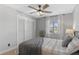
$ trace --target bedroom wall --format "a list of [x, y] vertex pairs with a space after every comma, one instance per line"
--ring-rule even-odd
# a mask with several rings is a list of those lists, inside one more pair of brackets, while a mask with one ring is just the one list
[[40, 18], [36, 20], [36, 34], [37, 38], [39, 35], [39, 31], [44, 30], [45, 32], [46, 26], [46, 18]]
[[77, 4], [75, 8], [73, 13], [74, 23], [74, 27], [76, 31], [79, 31], [79, 4]]
[[[33, 31], [32, 36], [29, 37], [29, 36], [27, 37], [26, 35], [28, 35], [27, 32], [25, 31], [30, 26], [27, 24], [27, 22], [24, 21], [29, 20], [31, 21], [31, 20], [34, 20], [34, 24], [33, 25], [36, 25], [36, 19], [35, 18], [31, 18], [27, 16], [20, 13], [18, 13], [19, 12], [12, 8], [6, 6], [6, 5], [0, 5], [0, 54], [16, 47], [18, 42], [17, 42], [17, 38], [18, 36], [17, 35], [18, 34], [17, 31], [18, 31], [18, 28], [20, 32], [19, 33], [20, 35], [19, 35], [20, 40], [18, 41], [23, 40], [24, 41], [26, 37], [26, 40], [28, 40], [29, 38], [33, 38], [36, 37], [36, 27], [32, 27], [32, 28], [34, 28], [34, 31]], [[17, 20], [18, 18], [17, 15], [21, 15], [24, 16], [26, 19], [19, 19], [19, 21]], [[20, 27], [19, 28], [17, 26], [19, 25]], [[28, 25], [28, 27], [25, 26]], [[30, 30], [28, 30], [28, 33]], [[10, 44], [10, 46], [7, 45]], [[26, 34], [24, 32], [26, 32]], [[25, 24], [26, 23], [26, 25]], [[19, 24], [17, 25], [17, 24]], [[31, 32], [30, 33], [31, 34]], [[31, 28], [31, 27], [30, 28]], [[31, 29], [32, 30], [32, 29]]]
[[[69, 14], [64, 14], [64, 15], [57, 15], [60, 16], [60, 20], [62, 20], [63, 19], [63, 23], [64, 23], [64, 25], [66, 25], [66, 26], [62, 26], [62, 24], [61, 24], [61, 27], [64, 27], [61, 29], [60, 35], [63, 35], [63, 37], [65, 36], [63, 34], [64, 34], [65, 28], [67, 28], [68, 26], [72, 26], [73, 27], [73, 14], [72, 13], [69, 13]], [[40, 30], [45, 30], [46, 31], [46, 20], [48, 20], [49, 18], [48, 17], [44, 17], [44, 18], [37, 19], [37, 22], [36, 23], [37, 23], [37, 27], [36, 28], [37, 29], [37, 32], [36, 33], [37, 33], [37, 36]], [[51, 16], [50, 19], [52, 19], [54, 16]], [[55, 37], [58, 35], [55, 35]], [[63, 16], [61, 17], [61, 16]], [[55, 17], [56, 17], [56, 16]], [[62, 17], [63, 17], [63, 18]], [[63, 31], [63, 32], [62, 32]]]
[[[0, 53], [5, 51], [6, 50], [10, 49], [15, 47], [17, 43], [17, 36], [16, 38], [17, 34], [17, 24], [16, 11], [10, 8], [3, 5], [0, 5]], [[10, 46], [7, 45], [10, 43]]]
[[[64, 14], [63, 17], [63, 23], [65, 24], [60, 26], [63, 27], [61, 30], [63, 40], [64, 38], [65, 40], [64, 36], [65, 38], [65, 33], [66, 29], [71, 28], [73, 28], [73, 13], [68, 13], [70, 14]], [[62, 31], [63, 29], [63, 33]]]

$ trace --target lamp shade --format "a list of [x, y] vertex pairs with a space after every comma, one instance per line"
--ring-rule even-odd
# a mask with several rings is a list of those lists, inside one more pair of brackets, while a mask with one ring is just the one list
[[70, 36], [74, 36], [74, 29], [66, 29], [66, 32], [64, 32]]
[[73, 33], [75, 31], [72, 29], [66, 29], [66, 33]]

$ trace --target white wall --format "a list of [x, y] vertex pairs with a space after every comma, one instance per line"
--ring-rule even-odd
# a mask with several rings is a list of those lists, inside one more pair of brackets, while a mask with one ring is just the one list
[[48, 19], [44, 18], [40, 18], [36, 20], [36, 36], [39, 36], [39, 32], [43, 30], [45, 31], [46, 29], [46, 20]]
[[73, 13], [74, 22], [74, 26], [75, 30], [79, 31], [79, 5], [76, 5], [75, 9]]
[[45, 30], [46, 32], [47, 25], [46, 24], [47, 20], [53, 20], [55, 18], [53, 17], [58, 17], [58, 20], [60, 20], [60, 35], [55, 35], [55, 34], [51, 36], [54, 37], [52, 36], [57, 37], [59, 38], [61, 34], [62, 37], [66, 36], [63, 34], [65, 33], [65, 29], [71, 27], [73, 27], [73, 14], [71, 13], [67, 13], [69, 14], [60, 15], [56, 16], [58, 15], [54, 16], [46, 17], [37, 19], [37, 20], [36, 24], [37, 23], [36, 27], [37, 35], [38, 35], [40, 30]]
[[[16, 46], [17, 38], [17, 23], [16, 12], [12, 9], [3, 5], [0, 5], [0, 52], [1, 52], [8, 49], [12, 48]], [[9, 42], [11, 46], [9, 47], [8, 48], [8, 44]]]
[[[4, 5], [0, 5], [0, 55], [2, 52], [6, 52], [6, 51], [15, 47], [16, 47], [18, 42], [17, 41], [17, 36], [18, 38], [17, 34], [19, 34], [19, 39], [18, 37], [19, 41], [23, 40], [22, 41], [34, 38], [36, 34], [35, 31], [36, 33], [36, 25], [35, 27], [36, 23], [36, 20], [33, 18], [23, 15], [22, 14], [17, 12], [16, 10], [11, 8]], [[20, 14], [25, 18], [19, 18], [18, 20], [17, 15]], [[26, 20], [28, 20], [34, 24], [28, 24], [30, 23]], [[8, 48], [8, 44], [10, 43], [10, 45]], [[19, 26], [19, 27], [16, 26], [20, 25]]]

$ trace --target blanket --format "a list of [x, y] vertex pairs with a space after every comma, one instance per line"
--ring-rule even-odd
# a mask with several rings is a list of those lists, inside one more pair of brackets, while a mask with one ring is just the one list
[[19, 55], [40, 55], [41, 53], [41, 49], [43, 41], [43, 39], [41, 38], [34, 38], [36, 39], [32, 39], [27, 41], [22, 42], [19, 46]]

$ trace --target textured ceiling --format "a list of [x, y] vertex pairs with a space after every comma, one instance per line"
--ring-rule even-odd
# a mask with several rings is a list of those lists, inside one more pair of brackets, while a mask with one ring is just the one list
[[[49, 16], [62, 14], [71, 13], [73, 12], [71, 11], [73, 11], [75, 6], [77, 5], [73, 4], [50, 4], [48, 8], [46, 10], [52, 11], [52, 13], [48, 14], [48, 13], [42, 16], [40, 16], [36, 13], [30, 14], [30, 12], [34, 11], [36, 11], [32, 9], [27, 7], [29, 5], [33, 6], [37, 8], [38, 5], [36, 4], [10, 4], [5, 6], [8, 6], [15, 9], [20, 11], [30, 16], [37, 17]], [[43, 5], [43, 4], [42, 3], [42, 5]]]

